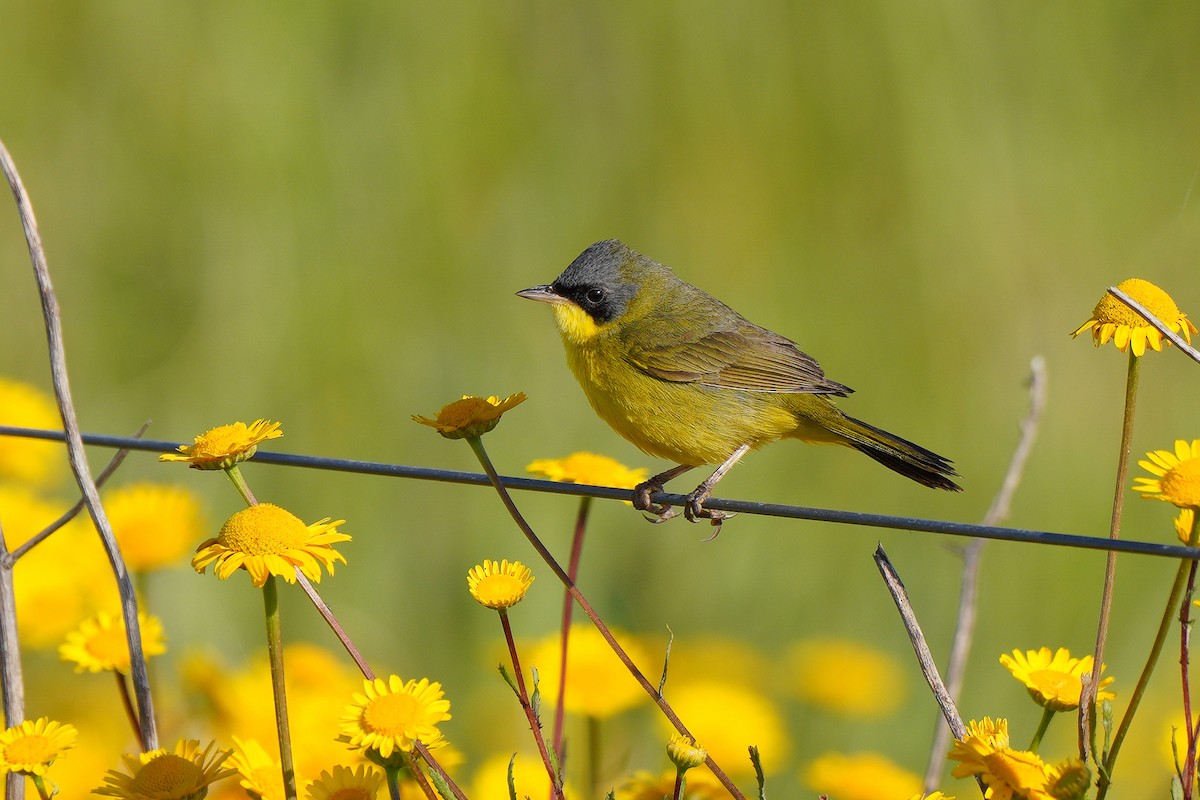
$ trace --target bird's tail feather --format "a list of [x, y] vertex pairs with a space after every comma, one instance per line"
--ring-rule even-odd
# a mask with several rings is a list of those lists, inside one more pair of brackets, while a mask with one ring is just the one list
[[952, 491], [962, 490], [950, 477], [957, 476], [951, 461], [918, 445], [853, 417], [845, 416], [838, 422], [845, 422], [831, 429], [846, 439], [847, 444], [894, 471], [926, 486]]

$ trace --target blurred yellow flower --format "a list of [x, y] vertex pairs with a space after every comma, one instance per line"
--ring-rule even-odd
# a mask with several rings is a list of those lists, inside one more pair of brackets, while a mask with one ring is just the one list
[[261, 442], [283, 436], [281, 424], [260, 419], [249, 425], [239, 422], [214, 428], [194, 438], [194, 445], [180, 445], [175, 453], [160, 454], [160, 461], [189, 463], [191, 468], [205, 470], [226, 469], [253, 456]]
[[[14, 579], [18, 630], [22, 644], [33, 648], [56, 647], [73, 627], [94, 609], [116, 607], [119, 601], [109, 564], [100, 543], [89, 522], [76, 518], [33, 548], [18, 560], [14, 568]], [[49, 502], [24, 487], [0, 485], [0, 518], [6, 543], [10, 551], [23, 545], [59, 517], [66, 506]]]
[[1200, 438], [1189, 443], [1185, 440], [1176, 440], [1174, 451], [1160, 450], [1146, 452], [1147, 458], [1137, 463], [1157, 478], [1136, 477], [1133, 490], [1141, 493], [1142, 497], [1162, 500], [1183, 508], [1200, 508]]
[[609, 457], [588, 452], [576, 452], [564, 458], [535, 460], [526, 467], [526, 471], [553, 481], [631, 489], [647, 479], [648, 473], [645, 468], [632, 469]]
[[[1161, 333], [1120, 300], [1106, 292], [1093, 310], [1092, 317], [1071, 334], [1075, 336], [1090, 330], [1096, 347], [1111, 340], [1122, 353], [1131, 344], [1134, 356], [1143, 356], [1147, 343], [1154, 351], [1161, 351], [1165, 340]], [[1122, 282], [1116, 287], [1139, 303], [1185, 340], [1190, 342], [1190, 336], [1199, 332], [1166, 292], [1148, 281], [1134, 278]]]
[[953, 777], [979, 776], [988, 788], [987, 796], [1003, 800], [1017, 795], [1025, 800], [1052, 800], [1046, 790], [1048, 778], [1046, 764], [1033, 752], [1012, 750], [1009, 746], [1007, 720], [986, 718], [979, 722], [972, 720], [969, 724], [966, 738], [955, 742], [948, 756], [949, 760], [959, 762], [952, 771]]
[[[780, 771], [791, 747], [780, 710], [765, 696], [742, 682], [713, 681], [678, 682], [668, 695], [672, 707], [712, 758], [730, 777], [739, 778], [753, 776], [753, 768], [747, 753], [748, 745], [758, 746], [764, 770], [768, 774]], [[674, 731], [663, 718], [661, 724], [665, 730]]]
[[430, 749], [446, 744], [437, 725], [451, 718], [449, 701], [445, 699], [441, 684], [427, 679], [403, 681], [398, 675], [391, 675], [386, 682], [381, 678], [363, 681], [364, 693], [354, 693], [354, 703], [346, 707], [341, 719], [341, 741], [348, 743], [351, 748], [372, 750], [387, 760], [395, 750], [410, 752], [417, 740]]
[[46, 774], [48, 768], [63, 754], [76, 746], [78, 733], [72, 725], [50, 720], [47, 716], [34, 720], [26, 720], [0, 733], [0, 776], [10, 772], [29, 776]]
[[205, 525], [199, 499], [193, 492], [182, 486], [142, 482], [110, 491], [105, 497], [104, 506], [127, 566], [131, 571], [143, 572], [175, 565], [202, 535]]
[[[509, 800], [507, 777], [510, 759], [514, 759], [512, 770], [518, 797], [549, 797], [550, 783], [545, 766], [539, 758], [522, 754], [501, 753], [487, 758], [477, 769], [466, 793], [471, 800]], [[569, 783], [564, 785], [564, 796], [569, 800], [580, 797]]]
[[516, 393], [502, 400], [494, 396], [485, 397], [465, 396], [461, 399], [443, 407], [434, 420], [418, 415], [411, 416], [413, 421], [435, 428], [444, 438], [455, 439], [478, 437], [495, 428], [504, 413], [525, 401], [526, 397], [523, 393]]
[[129, 774], [110, 769], [105, 777], [105, 785], [92, 790], [94, 794], [133, 800], [194, 800], [204, 797], [206, 788], [214, 782], [234, 774], [234, 770], [222, 767], [231, 751], [214, 751], [215, 741], [202, 750], [198, 740], [180, 740], [172, 751], [160, 749], [140, 754], [122, 756]]
[[[1082, 688], [1082, 675], [1091, 675], [1094, 661], [1091, 655], [1073, 659], [1066, 648], [1060, 648], [1052, 654], [1049, 648], [1043, 647], [1038, 650], [1013, 650], [1012, 655], [1001, 654], [999, 660], [1017, 680], [1024, 683], [1034, 701], [1044, 707], [1057, 712], [1078, 709]], [[1115, 694], [1104, 689], [1115, 681], [1112, 676], [1101, 678], [1098, 689], [1097, 702], [1115, 699]]]
[[516, 561], [510, 563], [506, 559], [499, 562], [484, 559], [483, 565], [477, 565], [468, 572], [467, 580], [470, 593], [475, 600], [486, 607], [493, 609], [507, 609], [522, 600], [534, 579], [529, 568]]
[[[347, 698], [362, 688], [362, 677], [343, 655], [313, 644], [297, 642], [285, 646], [286, 682], [294, 761], [299, 787], [333, 763], [345, 763], [346, 749], [335, 737]], [[202, 654], [192, 653], [185, 657], [181, 666], [181, 683], [189, 696], [197, 699], [196, 706], [207, 714], [202, 721], [223, 741], [235, 736], [264, 743], [273, 748], [276, 736], [269, 665], [265, 654], [259, 654], [247, 665], [232, 670]]]
[[[673, 769], [657, 775], [646, 771], [639, 771], [632, 776], [615, 791], [616, 800], [660, 800], [673, 797], [674, 786], [677, 772]], [[686, 786], [682, 796], [683, 800], [725, 800], [730, 794], [707, 768], [692, 771], [687, 775]]]
[[323, 771], [318, 780], [314, 781], [307, 789], [308, 800], [374, 800], [384, 785], [384, 775], [375, 769], [366, 765], [361, 765], [355, 770], [340, 765], [334, 767], [332, 773]]
[[[62, 660], [75, 664], [75, 673], [88, 672], [114, 671], [127, 676], [130, 670], [130, 656], [124, 619], [106, 612], [99, 612], [92, 617], [84, 621], [78, 629], [67, 634], [66, 642], [59, 647], [59, 655]], [[138, 618], [143, 654], [148, 658], [166, 653], [166, 646], [161, 623], [157, 617], [139, 613]]]
[[[0, 440], [0, 480], [11, 480], [39, 487], [52, 486], [64, 474], [67, 463], [65, 447], [60, 443], [43, 440], [4, 436]], [[62, 430], [62, 420], [54, 397], [25, 383], [0, 378], [0, 424], [16, 427], [56, 430]]]
[[307, 526], [288, 511], [269, 503], [260, 503], [237, 512], [226, 521], [218, 536], [201, 544], [192, 560], [192, 567], [201, 574], [209, 564], [214, 564], [214, 574], [223, 581], [239, 569], [246, 569], [255, 587], [262, 587], [270, 574], [278, 575], [290, 583], [295, 582], [295, 567], [314, 582], [320, 582], [322, 565], [333, 575], [336, 561], [346, 562], [345, 558], [330, 545], [351, 540], [351, 536], [338, 532], [337, 526], [344, 524], [344, 520], [330, 521], [329, 517]]
[[[236, 771], [240, 786], [253, 796], [257, 795], [260, 800], [285, 800], [281, 766], [258, 742], [252, 739], [243, 740], [237, 736], [233, 736], [234, 748], [232, 753], [226, 760], [223, 766]], [[301, 777], [297, 774], [297, 785]]]
[[[648, 696], [591, 623], [577, 623], [571, 627], [567, 651], [567, 673], [564, 707], [568, 712], [595, 718], [605, 718], [614, 716], [649, 700]], [[534, 643], [523, 660], [527, 666], [538, 669], [543, 707], [553, 708], [558, 696], [561, 647], [559, 634], [554, 633]], [[646, 674], [647, 666], [652, 663], [649, 655], [635, 638], [617, 630], [611, 630], [613, 635], [633, 662]]]
[[1049, 795], [1056, 800], [1083, 800], [1091, 786], [1092, 776], [1090, 770], [1086, 764], [1077, 758], [1071, 758], [1061, 762], [1047, 767], [1047, 783], [1046, 790]]
[[927, 795], [920, 793], [914, 795], [909, 800], [955, 800], [955, 796], [944, 795], [941, 791], [936, 791]]
[[844, 754], [828, 751], [810, 762], [802, 772], [802, 780], [813, 791], [841, 800], [879, 800], [883, 798], [904, 798], [920, 792], [922, 783], [917, 775], [897, 765], [889, 759], [877, 753]]
[[861, 718], [880, 718], [895, 712], [905, 699], [906, 689], [899, 662], [890, 654], [861, 642], [839, 638], [820, 638], [799, 642], [788, 649], [786, 660], [793, 689], [801, 699], [836, 714]]

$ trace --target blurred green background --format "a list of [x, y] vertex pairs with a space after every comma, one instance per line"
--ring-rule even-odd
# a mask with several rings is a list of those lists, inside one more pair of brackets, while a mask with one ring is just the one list
[[[592, 241], [616, 236], [817, 356], [831, 377], [857, 389], [843, 409], [955, 459], [966, 493], [932, 493], [849, 451], [781, 444], [753, 455], [720, 485], [722, 496], [976, 522], [989, 506], [1015, 444], [1031, 356], [1046, 356], [1051, 400], [1010, 524], [1093, 536], [1107, 533], [1126, 359], [1071, 337], [1108, 285], [1137, 275], [1168, 289], [1184, 310], [1199, 314], [1199, 4], [1113, 0], [1088, 4], [894, 2], [399, 4], [132, 3], [4, 3], [0, 40], [0, 131], [32, 195], [63, 310], [73, 389], [85, 430], [123, 435], [152, 418], [150, 437], [182, 441], [218, 423], [262, 417], [283, 421], [286, 434], [271, 450], [473, 470], [470, 451], [408, 421], [466, 393], [530, 395], [486, 440], [501, 473], [520, 474], [529, 461], [587, 449], [660, 470], [595, 418], [568, 371], [547, 309], [513, 297], [513, 291], [550, 280]], [[908, 661], [906, 640], [870, 556], [880, 539], [903, 574], [936, 653], [945, 654], [957, 597], [959, 544], [933, 536], [742, 516], [706, 545], [707, 529], [678, 522], [652, 529], [618, 503], [596, 503], [580, 584], [611, 623], [636, 632], [736, 636], [772, 655], [800, 637], [835, 634], [873, 642]], [[442, 679], [456, 707], [449, 738], [485, 752], [484, 719], [508, 700], [492, 669], [497, 629], [463, 591], [466, 569], [486, 557], [525, 560], [540, 578], [516, 625], [529, 636], [553, 630], [561, 597], [490, 491], [252, 465], [245, 471], [257, 493], [306, 519], [345, 517], [349, 565], [322, 587], [381, 670]], [[995, 658], [1002, 651], [1046, 645], [1090, 652], [1104, 561], [1100, 553], [989, 543], [982, 582], [978, 639], [962, 706], [965, 716], [1008, 715], [1023, 740], [1039, 715]], [[175, 647], [201, 641], [241, 658], [259, 647], [259, 599], [243, 580], [220, 584], [181, 568], [151, 587]], [[876, 749], [920, 772], [936, 714], [914, 666], [904, 714], [884, 723], [848, 724], [794, 712], [787, 775], [822, 748]], [[49, 387], [41, 320], [23, 238], [11, 206], [0, 214], [1, 374]], [[1125, 556], [1118, 579], [1109, 667], [1127, 697], [1156, 623], [1174, 564]], [[1170, 352], [1146, 359], [1134, 453], [1196, 437], [1196, 367]], [[214, 527], [240, 503], [225, 481], [132, 456], [118, 479], [182, 480], [208, 498]], [[564, 559], [577, 502], [568, 497], [518, 496], [529, 519]], [[1127, 509], [1127, 537], [1173, 541], [1169, 506], [1136, 501]], [[288, 634], [330, 643], [312, 613], [293, 602]], [[1064, 722], [1046, 752], [1068, 754], [1072, 736]]]

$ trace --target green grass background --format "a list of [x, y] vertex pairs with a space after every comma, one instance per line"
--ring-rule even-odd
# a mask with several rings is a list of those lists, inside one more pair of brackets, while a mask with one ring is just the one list
[[[1103, 536], [1111, 503], [1125, 358], [1070, 337], [1107, 286], [1132, 275], [1154, 280], [1198, 316], [1199, 7], [1189, 2], [1006, 3], [876, 2], [405, 4], [5, 2], [0, 37], [0, 131], [33, 197], [63, 310], [73, 387], [85, 430], [121, 434], [152, 418], [150, 436], [182, 441], [217, 423], [266, 417], [285, 423], [278, 450], [460, 469], [475, 467], [469, 450], [408, 421], [464, 393], [530, 395], [486, 440], [500, 471], [518, 475], [530, 460], [588, 449], [660, 470], [595, 419], [567, 370], [547, 309], [513, 297], [513, 291], [550, 280], [592, 240], [617, 236], [817, 356], [832, 378], [858, 389], [843, 408], [955, 459], [966, 493], [933, 494], [848, 451], [780, 444], [748, 458], [720, 487], [723, 496], [970, 521], [985, 513], [1015, 444], [1030, 357], [1046, 356], [1050, 399], [1011, 525]], [[682, 521], [652, 529], [625, 505], [597, 503], [580, 584], [611, 622], [635, 631], [736, 635], [772, 654], [806, 635], [851, 635], [906, 656], [906, 641], [870, 557], [881, 539], [906, 581], [936, 652], [947, 649], [958, 583], [957, 543], [921, 534], [740, 517], [715, 542]], [[250, 466], [245, 472], [258, 494], [306, 518], [345, 517], [349, 563], [324, 589], [379, 669], [442, 679], [456, 707], [448, 735], [472, 750], [505, 694], [491, 671], [497, 629], [465, 594], [464, 572], [483, 558], [535, 559], [492, 493], [480, 489]], [[1074, 550], [988, 544], [977, 643], [962, 708], [967, 716], [1008, 715], [1023, 741], [1038, 714], [994, 659], [1013, 647], [1091, 649], [1104, 557]], [[183, 571], [158, 578], [152, 596], [176, 643], [202, 640], [240, 657], [259, 646], [259, 600], [243, 580], [224, 584]], [[21, 232], [11, 206], [0, 214], [0, 374], [49, 387], [40, 316]], [[822, 747], [880, 750], [920, 772], [936, 712], [911, 668], [912, 693], [902, 716], [871, 726], [795, 714], [796, 747], [781, 781]], [[1132, 687], [1175, 565], [1125, 556], [1118, 579], [1109, 664], [1124, 698]], [[1197, 437], [1197, 367], [1171, 353], [1146, 358], [1134, 453]], [[119, 477], [185, 481], [207, 496], [215, 522], [240, 506], [223, 481], [133, 456]], [[518, 497], [534, 525], [565, 558], [575, 500], [533, 495]], [[516, 620], [526, 634], [551, 631], [560, 599], [549, 572], [535, 563], [536, 591]], [[1132, 500], [1125, 535], [1172, 541], [1169, 507]], [[330, 641], [299, 601], [288, 606], [290, 635]], [[1070, 733], [1062, 722], [1046, 753], [1069, 753]]]

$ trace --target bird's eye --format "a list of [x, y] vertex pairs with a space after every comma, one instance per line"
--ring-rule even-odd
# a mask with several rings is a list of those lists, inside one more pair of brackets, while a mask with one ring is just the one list
[[593, 288], [586, 291], [585, 298], [588, 303], [593, 305], [597, 305], [602, 302], [605, 296], [605, 292], [599, 288]]

